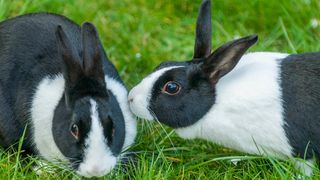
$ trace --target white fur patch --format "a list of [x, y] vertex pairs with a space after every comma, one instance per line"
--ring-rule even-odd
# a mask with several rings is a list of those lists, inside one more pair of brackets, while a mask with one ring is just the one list
[[54, 111], [63, 95], [65, 82], [62, 75], [58, 75], [53, 77], [45, 77], [39, 84], [37, 88], [33, 97], [31, 111], [32, 124], [34, 135], [33, 133], [34, 144], [40, 156], [48, 160], [55, 160], [57, 159], [62, 160], [66, 160], [65, 156], [64, 156], [56, 145], [54, 141], [52, 130], [52, 124], [54, 113]]
[[133, 113], [142, 118], [149, 120], [153, 120], [154, 118], [150, 112], [149, 111], [149, 106], [152, 90], [155, 83], [159, 78], [162, 75], [167, 71], [176, 68], [183, 67], [181, 66], [173, 66], [169, 67], [166, 67], [154, 72], [146, 77], [137, 85], [132, 89], [131, 90], [128, 97], [130, 109], [134, 112]]
[[96, 177], [102, 176], [111, 171], [115, 167], [117, 159], [112, 153], [108, 147], [106, 138], [105, 138], [97, 109], [97, 104], [94, 100], [90, 99], [91, 107], [91, 128], [89, 132], [88, 136], [85, 142], [87, 148], [84, 151], [85, 155], [83, 161], [80, 165], [78, 169], [78, 173], [83, 176], [87, 177], [98, 176]]
[[289, 56], [286, 54], [261, 52], [248, 54], [243, 56], [239, 63], [231, 72], [220, 79], [216, 86], [216, 102], [205, 116], [196, 123], [185, 128], [176, 129], [176, 131], [182, 138], [202, 138], [222, 145], [237, 150], [253, 154], [266, 154], [281, 158], [285, 158], [291, 156], [292, 148], [289, 143], [284, 130], [283, 111], [281, 95], [280, 78], [280, 69], [279, 64], [282, 58]]
[[127, 96], [128, 98], [128, 93], [125, 87], [120, 83], [114, 79], [107, 76], [105, 76], [105, 80], [107, 85], [107, 89], [111, 91], [113, 93], [117, 100], [122, 111], [125, 122], [125, 140], [124, 145], [122, 149], [124, 150], [130, 146], [134, 141], [137, 133], [137, 127], [136, 120], [131, 112], [129, 108], [128, 103]]

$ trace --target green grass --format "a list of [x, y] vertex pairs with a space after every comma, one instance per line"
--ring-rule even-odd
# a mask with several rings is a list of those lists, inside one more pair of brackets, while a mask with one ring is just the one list
[[[97, 27], [106, 51], [112, 61], [116, 66], [128, 87], [132, 87], [162, 61], [167, 60], [186, 60], [191, 58], [193, 53], [194, 30], [198, 7], [202, 0], [161, 0], [98, 0], [94, 1], [76, 0], [63, 1], [59, 0], [38, 0], [14, 1], [0, 0], [0, 21], [14, 16], [32, 12], [55, 12], [66, 16], [78, 23], [89, 21], [93, 22]], [[116, 179], [222, 179], [289, 179], [297, 172], [290, 161], [284, 162], [273, 159], [246, 155], [202, 140], [182, 140], [169, 128], [143, 121], [139, 121], [139, 132], [135, 145], [130, 149], [138, 154], [136, 166], [127, 166], [116, 170], [105, 178]], [[213, 10], [213, 43], [214, 47], [240, 36], [244, 36], [255, 33], [259, 35], [259, 42], [250, 51], [276, 51], [292, 53], [320, 51], [320, 26], [313, 27], [310, 22], [317, 21], [320, 25], [320, 1], [312, 0], [254, 0], [250, 1], [236, 0], [212, 0]], [[41, 175], [37, 175], [32, 169], [32, 163], [40, 163], [37, 157], [22, 158], [19, 152], [12, 150], [0, 150], [0, 179], [46, 179], [79, 178], [71, 172], [62, 168], [54, 167], [49, 171], [44, 171]], [[240, 158], [244, 160], [235, 165], [230, 162], [230, 158]], [[314, 179], [320, 175], [320, 170], [316, 170]]]

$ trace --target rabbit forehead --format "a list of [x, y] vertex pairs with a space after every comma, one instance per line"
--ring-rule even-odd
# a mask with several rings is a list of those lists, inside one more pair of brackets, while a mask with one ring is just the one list
[[[208, 82], [207, 79], [202, 76], [202, 70], [196, 65], [191, 65], [186, 67], [167, 71], [160, 77], [157, 80], [153, 85], [153, 89], [150, 101], [150, 110], [152, 111], [159, 121], [171, 127], [176, 128], [184, 127], [189, 126], [195, 123], [201, 119], [209, 110], [215, 102], [215, 87]], [[175, 95], [169, 95], [163, 92], [166, 84], [171, 81], [176, 82], [180, 87], [180, 91]]]

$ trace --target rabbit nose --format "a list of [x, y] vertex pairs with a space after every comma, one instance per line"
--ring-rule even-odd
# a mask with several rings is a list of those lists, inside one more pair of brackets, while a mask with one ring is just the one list
[[132, 103], [133, 102], [133, 98], [131, 98], [127, 101], [130, 103]]

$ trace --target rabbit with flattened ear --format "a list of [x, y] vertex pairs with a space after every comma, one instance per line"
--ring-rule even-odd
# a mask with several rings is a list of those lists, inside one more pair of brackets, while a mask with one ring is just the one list
[[84, 23], [81, 27], [64, 17], [55, 14], [39, 13], [20, 16], [0, 23], [0, 67], [1, 71], [0, 78], [1, 82], [0, 101], [0, 145], [5, 148], [15, 144], [22, 135], [25, 127], [27, 126], [23, 148], [50, 161], [63, 160], [79, 174], [86, 177], [103, 176], [114, 168], [120, 157], [123, 150], [133, 143], [136, 133], [136, 123], [129, 109], [127, 102], [127, 91], [116, 70], [105, 54], [95, 27], [89, 23]]
[[291, 157], [307, 158], [308, 162], [295, 164], [307, 175], [311, 175], [312, 169], [309, 165], [314, 164], [313, 157], [319, 158], [320, 152], [320, 111], [318, 111], [320, 104], [320, 53], [312, 53], [291, 55], [280, 53], [261, 52], [244, 54], [257, 40], [257, 35], [249, 36], [226, 43], [211, 53], [211, 28], [210, 1], [206, 0], [201, 6], [197, 23], [195, 49], [193, 60], [182, 62], [175, 62], [169, 61], [161, 64], [129, 92], [129, 104], [131, 109], [137, 116], [151, 120], [155, 119], [175, 129], [179, 136], [189, 139], [196, 138], [202, 138], [222, 145], [227, 147], [248, 153], [268, 155], [284, 159]]

